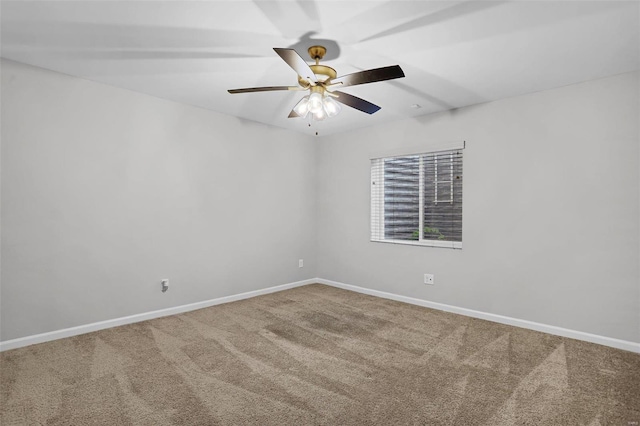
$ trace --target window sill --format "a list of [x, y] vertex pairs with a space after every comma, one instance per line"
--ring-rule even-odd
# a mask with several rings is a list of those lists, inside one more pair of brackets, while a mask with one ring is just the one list
[[462, 242], [444, 241], [425, 240], [423, 241], [397, 240], [385, 239], [372, 239], [369, 241], [374, 242], [407, 245], [444, 248], [455, 249], [462, 249]]

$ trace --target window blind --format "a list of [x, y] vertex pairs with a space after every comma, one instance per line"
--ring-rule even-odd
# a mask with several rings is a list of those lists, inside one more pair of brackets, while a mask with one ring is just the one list
[[462, 248], [462, 149], [374, 159], [371, 164], [371, 241], [379, 241], [458, 248]]

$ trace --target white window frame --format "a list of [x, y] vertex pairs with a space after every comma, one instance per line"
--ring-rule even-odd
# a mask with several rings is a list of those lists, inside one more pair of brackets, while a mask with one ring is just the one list
[[[372, 158], [371, 171], [371, 197], [370, 201], [371, 215], [370, 229], [372, 234], [375, 226], [377, 235], [385, 236], [384, 203], [384, 181], [375, 180], [378, 176], [374, 175], [377, 169], [384, 177], [384, 160], [392, 157]], [[370, 242], [376, 242], [417, 246], [436, 247], [456, 249], [462, 249], [462, 241], [446, 241], [426, 239], [423, 238], [423, 232], [419, 232], [419, 238], [417, 241], [413, 240], [397, 240], [381, 238], [374, 238], [371, 234]], [[442, 203], [453, 202], [454, 193], [453, 188], [453, 162], [451, 166], [450, 181], [437, 181], [437, 159], [435, 159], [436, 164], [434, 184], [435, 186], [435, 203]], [[419, 228], [421, 231], [424, 227], [424, 187], [425, 183], [424, 170], [424, 155], [438, 154], [438, 150], [434, 152], [424, 152], [420, 154], [410, 154], [396, 155], [395, 157], [418, 155], [420, 159], [419, 166]], [[450, 194], [450, 200], [437, 200], [437, 187], [438, 183], [450, 183], [451, 187]], [[378, 204], [374, 206], [373, 200], [378, 200]], [[453, 158], [453, 152], [450, 157]]]

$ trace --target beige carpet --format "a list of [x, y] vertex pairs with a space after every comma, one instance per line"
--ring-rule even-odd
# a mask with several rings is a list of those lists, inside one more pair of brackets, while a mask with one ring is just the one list
[[640, 355], [591, 344], [377, 298], [321, 285], [310, 285], [265, 296], [1, 353], [1, 425], [130, 425], [315, 425], [637, 425], [640, 420]]

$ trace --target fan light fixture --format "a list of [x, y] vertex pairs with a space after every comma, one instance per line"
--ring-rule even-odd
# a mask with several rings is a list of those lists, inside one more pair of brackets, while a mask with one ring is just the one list
[[334, 117], [341, 111], [341, 107], [339, 103], [335, 101], [332, 97], [326, 94], [321, 96], [319, 93], [314, 93], [309, 96], [303, 97], [296, 105], [293, 110], [298, 117], [306, 118], [311, 112], [311, 117], [316, 121], [321, 121], [327, 118]]
[[307, 64], [294, 49], [274, 48], [275, 52], [298, 74], [298, 86], [282, 86], [260, 87], [227, 90], [231, 94], [241, 93], [275, 91], [304, 91], [308, 90], [310, 94], [304, 97], [297, 103], [289, 114], [288, 118], [306, 117], [311, 113], [312, 118], [317, 121], [321, 121], [328, 117], [334, 117], [340, 112], [343, 104], [368, 114], [372, 114], [378, 111], [380, 107], [367, 101], [349, 94], [336, 90], [336, 87], [344, 87], [394, 79], [404, 77], [404, 73], [398, 65], [366, 70], [338, 77], [335, 69], [319, 63], [326, 53], [326, 48], [322, 46], [312, 46], [307, 50], [310, 56], [315, 62], [314, 66]]

